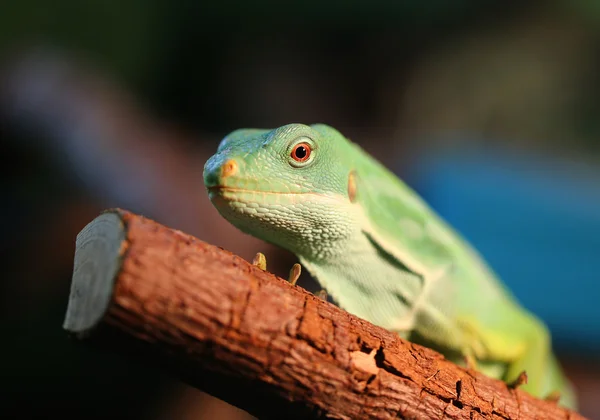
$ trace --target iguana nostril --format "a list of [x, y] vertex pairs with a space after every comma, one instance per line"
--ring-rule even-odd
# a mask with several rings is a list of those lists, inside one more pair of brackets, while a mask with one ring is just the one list
[[238, 166], [237, 162], [233, 159], [228, 159], [221, 167], [221, 178], [223, 179], [232, 176], [236, 174], [238, 170]]

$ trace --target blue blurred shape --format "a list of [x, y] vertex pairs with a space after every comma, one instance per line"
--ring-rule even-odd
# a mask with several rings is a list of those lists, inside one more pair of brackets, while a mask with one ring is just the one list
[[418, 191], [433, 208], [473, 244], [523, 304], [546, 321], [552, 331], [555, 345], [562, 348], [577, 346], [600, 349], [600, 170], [571, 162], [537, 156], [516, 155], [499, 149], [475, 152], [432, 153], [418, 157], [405, 180]]

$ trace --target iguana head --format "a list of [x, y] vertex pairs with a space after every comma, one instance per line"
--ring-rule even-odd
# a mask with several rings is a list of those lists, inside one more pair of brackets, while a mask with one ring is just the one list
[[232, 132], [221, 141], [216, 154], [207, 161], [204, 168], [204, 182], [212, 202], [222, 216], [242, 231], [300, 254], [326, 247], [330, 243], [347, 237], [357, 228], [352, 203], [352, 187], [349, 183], [352, 166], [349, 142], [337, 130], [325, 125], [290, 124], [273, 130], [242, 129]]

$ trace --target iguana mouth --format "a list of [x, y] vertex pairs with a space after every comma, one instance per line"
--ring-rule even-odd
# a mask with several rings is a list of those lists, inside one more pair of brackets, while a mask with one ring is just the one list
[[229, 187], [225, 187], [220, 185], [215, 185], [217, 186], [211, 186], [207, 188], [209, 192], [210, 191], [214, 191], [212, 192], [218, 191], [223, 189], [227, 189]]
[[207, 188], [209, 192], [218, 193], [224, 192], [239, 193], [252, 193], [261, 194], [284, 195], [323, 195], [318, 193], [310, 192], [304, 192], [282, 191], [276, 191], [256, 190], [240, 188], [219, 185], [213, 186]]
[[241, 188], [231, 187], [221, 185], [218, 185], [214, 186], [208, 187], [208, 191], [210, 192], [217, 193], [225, 192], [242, 193], [272, 193], [267, 191], [253, 190]]
[[245, 189], [241, 188], [230, 187], [219, 185], [215, 186], [208, 187], [208, 191], [209, 193], [213, 193], [221, 195], [223, 195], [223, 193], [263, 193], [263, 191]]

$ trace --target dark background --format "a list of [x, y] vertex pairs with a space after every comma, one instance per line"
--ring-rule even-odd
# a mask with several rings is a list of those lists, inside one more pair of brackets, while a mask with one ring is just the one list
[[[69, 340], [62, 327], [68, 297], [76, 234], [103, 209], [117, 205], [224, 247], [249, 260], [259, 250], [266, 253], [270, 270], [285, 276], [295, 257], [242, 234], [225, 222], [209, 204], [202, 180], [202, 166], [225, 134], [240, 127], [274, 127], [293, 122], [331, 124], [365, 148], [415, 188], [479, 249], [524, 304], [550, 324], [555, 349], [580, 394], [582, 414], [600, 419], [600, 284], [597, 266], [600, 261], [600, 3], [593, 0], [517, 1], [474, 0], [301, 2], [231, 1], [214, 2], [29, 0], [3, 2], [0, 8], [0, 126], [2, 137], [0, 244], [4, 267], [1, 284], [2, 375], [0, 411], [25, 419], [70, 413], [80, 418], [128, 417], [153, 419], [242, 418], [248, 415], [168, 377], [157, 369]], [[317, 287], [305, 273], [299, 283], [311, 291]]]

